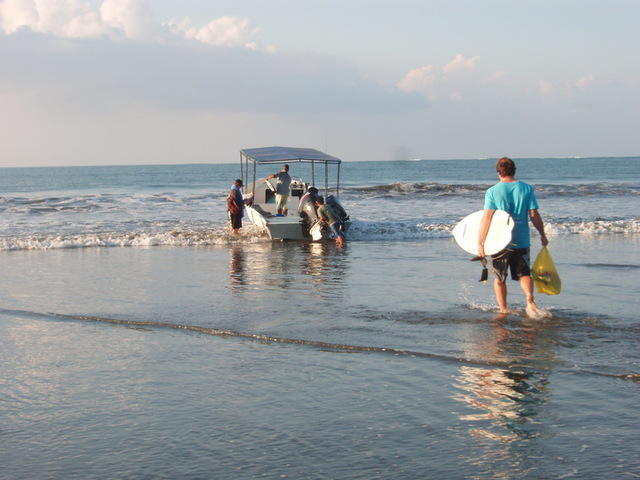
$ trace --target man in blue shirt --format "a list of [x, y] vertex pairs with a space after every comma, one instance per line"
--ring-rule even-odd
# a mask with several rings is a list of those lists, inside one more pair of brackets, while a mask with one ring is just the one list
[[495, 276], [494, 289], [501, 313], [508, 313], [507, 304], [507, 289], [506, 280], [510, 269], [512, 279], [520, 282], [521, 287], [525, 294], [527, 304], [526, 311], [529, 316], [535, 316], [538, 311], [534, 299], [529, 254], [530, 244], [528, 220], [530, 220], [540, 235], [542, 245], [546, 246], [548, 241], [544, 231], [544, 223], [538, 211], [538, 206], [533, 189], [529, 184], [515, 180], [516, 165], [510, 158], [504, 157], [498, 160], [496, 166], [500, 182], [488, 189], [485, 195], [484, 214], [480, 228], [478, 250], [480, 256], [485, 258], [484, 244], [494, 212], [499, 209], [505, 211], [511, 215], [514, 221], [511, 243], [502, 251], [492, 256], [492, 268]]

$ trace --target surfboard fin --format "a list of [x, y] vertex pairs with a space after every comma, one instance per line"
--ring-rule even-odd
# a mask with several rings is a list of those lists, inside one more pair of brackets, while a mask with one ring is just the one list
[[487, 262], [486, 257], [477, 256], [473, 258], [472, 257], [471, 261], [480, 261], [482, 265], [483, 268], [481, 273], [481, 277], [479, 281], [479, 282], [486, 283], [488, 279], [488, 275]]
[[485, 267], [484, 267], [481, 274], [481, 278], [479, 281], [479, 282], [486, 283], [488, 279], [488, 269]]

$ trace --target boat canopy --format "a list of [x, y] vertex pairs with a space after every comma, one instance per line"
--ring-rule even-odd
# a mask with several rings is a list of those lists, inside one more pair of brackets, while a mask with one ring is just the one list
[[314, 163], [341, 164], [341, 160], [337, 158], [311, 148], [277, 147], [267, 147], [247, 149], [240, 150], [241, 154], [255, 162], [260, 164], [283, 163], [291, 162]]
[[339, 197], [339, 191], [340, 169], [341, 160], [337, 158], [312, 148], [304, 148], [273, 146], [267, 147], [244, 149], [240, 150], [240, 158], [241, 174], [246, 189], [249, 182], [249, 169], [248, 165], [250, 161], [253, 163], [253, 190], [255, 190], [256, 172], [256, 166], [259, 165], [295, 163], [307, 163], [311, 164], [312, 179], [312, 185], [315, 185], [315, 164], [324, 165], [324, 170], [325, 190], [328, 194], [329, 188], [328, 179], [329, 169], [329, 165], [336, 165], [337, 169], [335, 189], [336, 189], [336, 197]]

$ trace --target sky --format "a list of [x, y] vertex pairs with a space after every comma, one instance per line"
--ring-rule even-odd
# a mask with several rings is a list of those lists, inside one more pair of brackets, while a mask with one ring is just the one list
[[0, 167], [135, 164], [227, 163], [239, 161], [239, 149], [274, 145], [317, 148], [347, 161], [513, 157], [640, 156], [640, 0], [67, 0], [0, 0]]

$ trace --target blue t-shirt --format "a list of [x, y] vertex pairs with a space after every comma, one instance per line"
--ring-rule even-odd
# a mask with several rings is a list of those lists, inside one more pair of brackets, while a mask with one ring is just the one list
[[519, 181], [513, 182], [501, 182], [488, 189], [485, 195], [485, 199], [484, 208], [492, 210], [503, 210], [509, 213], [514, 220], [514, 228], [512, 232], [512, 240], [508, 248], [530, 248], [529, 227], [529, 210], [538, 209], [538, 206], [533, 189], [529, 184]]

